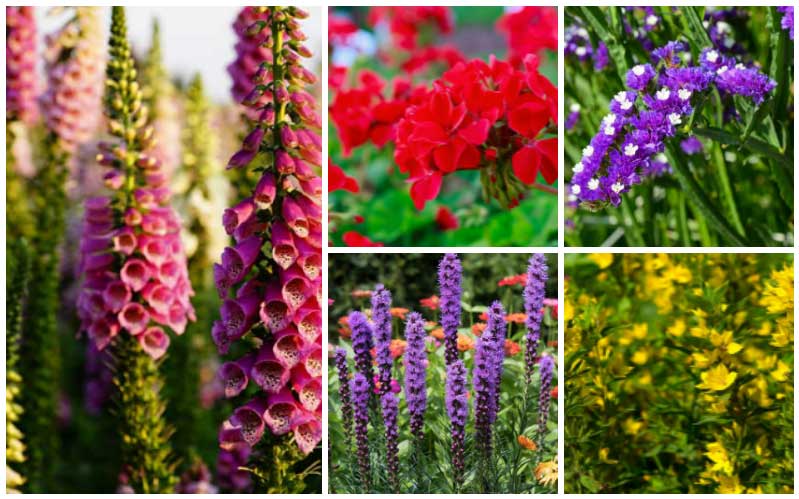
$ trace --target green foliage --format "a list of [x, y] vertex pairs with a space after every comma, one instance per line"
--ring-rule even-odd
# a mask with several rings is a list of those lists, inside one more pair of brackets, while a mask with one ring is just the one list
[[321, 477], [321, 453], [317, 450], [306, 457], [289, 437], [276, 437], [272, 436], [264, 438], [256, 447], [248, 465], [247, 469], [252, 475], [255, 485], [255, 491], [264, 494], [297, 494], [321, 489], [320, 481]]
[[[744, 50], [744, 62], [751, 60], [762, 67], [777, 83], [776, 88], [759, 107], [748, 99], [724, 97], [715, 91], [695, 104], [695, 112], [679, 130], [665, 153], [674, 172], [655, 179], [648, 179], [623, 196], [621, 205], [592, 212], [585, 208], [567, 209], [567, 217], [574, 221], [574, 230], [567, 230], [566, 243], [572, 246], [732, 246], [791, 245], [793, 241], [793, 109], [791, 88], [793, 84], [793, 45], [779, 25], [780, 14], [773, 8], [745, 7], [748, 19], [730, 21], [735, 40]], [[565, 9], [566, 25], [580, 19], [595, 46], [601, 41], [607, 45], [610, 63], [605, 70], [595, 71], [589, 62], [582, 63], [570, 58], [565, 61], [565, 107], [580, 103], [581, 115], [577, 127], [566, 132], [565, 159], [569, 167], [579, 161], [582, 149], [590, 141], [614, 94], [623, 89], [626, 72], [633, 64], [650, 60], [649, 52], [629, 32], [642, 28], [643, 18], [619, 7], [581, 7]], [[657, 47], [677, 38], [686, 42], [695, 61], [703, 48], [712, 44], [703, 23], [704, 9], [697, 7], [655, 7], [656, 14], [661, 17], [658, 29], [648, 32], [647, 36]], [[700, 137], [705, 150], [695, 155], [685, 154], [676, 144], [690, 135]], [[730, 119], [725, 112], [733, 107], [739, 112], [739, 118]]]
[[163, 382], [159, 373], [158, 364], [144, 351], [134, 337], [125, 334], [116, 338], [113, 344], [114, 368], [114, 382], [117, 389], [116, 401], [123, 469], [131, 486], [136, 493], [171, 493], [177, 480], [171, 447], [169, 441], [173, 432], [164, 418], [165, 406], [159, 395]]

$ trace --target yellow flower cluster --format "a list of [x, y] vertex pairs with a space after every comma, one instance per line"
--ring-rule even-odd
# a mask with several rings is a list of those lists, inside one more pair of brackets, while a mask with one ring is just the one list
[[593, 492], [736, 493], [793, 492], [793, 263], [790, 255], [699, 254], [671, 255], [662, 254], [614, 255], [605, 254], [567, 257], [567, 285], [564, 303], [565, 335], [566, 463], [593, 463], [579, 470], [567, 465], [566, 493]]

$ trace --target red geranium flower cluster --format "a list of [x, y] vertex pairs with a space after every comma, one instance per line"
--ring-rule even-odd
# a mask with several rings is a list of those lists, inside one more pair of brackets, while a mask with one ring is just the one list
[[371, 7], [367, 21], [372, 27], [387, 21], [394, 43], [399, 47], [406, 50], [412, 50], [421, 45], [425, 45], [425, 41], [431, 41], [436, 39], [438, 35], [450, 33], [454, 27], [454, 22], [451, 8], [442, 6], [420, 6], [414, 7], [405, 6], [401, 7]]
[[344, 45], [348, 44], [350, 37], [358, 31], [357, 25], [348, 17], [344, 15], [338, 14], [332, 9], [328, 8], [328, 43], [331, 48], [337, 45]]
[[414, 90], [408, 80], [398, 78], [393, 81], [393, 89], [389, 98], [382, 96], [387, 83], [376, 74], [365, 69], [358, 74], [358, 86], [349, 89], [343, 88], [338, 92], [330, 108], [330, 117], [336, 126], [345, 156], [349, 155], [352, 149], [371, 141], [378, 148], [383, 147], [388, 142], [394, 139], [396, 123], [401, 119], [408, 105], [423, 98], [426, 92], [422, 86]]
[[537, 54], [543, 49], [558, 50], [558, 20], [557, 9], [553, 7], [539, 7], [530, 6], [509, 12], [502, 16], [497, 23], [498, 30], [504, 32], [508, 40], [509, 54], [509, 62], [515, 67], [519, 67], [527, 54]]
[[557, 89], [537, 70], [538, 62], [536, 55], [527, 55], [522, 70], [516, 70], [508, 63], [499, 61], [492, 57], [488, 64], [481, 60], [458, 64], [436, 81], [424, 100], [409, 106], [403, 119], [397, 124], [395, 160], [401, 172], [407, 173], [412, 184], [411, 195], [417, 208], [421, 210], [427, 202], [438, 195], [444, 175], [463, 169], [485, 168], [487, 176], [484, 184], [488, 193], [506, 206], [513, 207], [524, 192], [520, 183], [533, 184], [540, 170], [547, 183], [553, 183], [557, 177], [557, 139], [545, 137], [554, 132], [557, 118]]

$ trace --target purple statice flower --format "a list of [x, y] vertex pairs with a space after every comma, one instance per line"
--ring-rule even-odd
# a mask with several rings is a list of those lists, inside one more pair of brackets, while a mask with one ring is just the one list
[[410, 312], [407, 317], [405, 335], [407, 344], [404, 357], [405, 369], [405, 393], [410, 419], [410, 425], [411, 433], [417, 438], [421, 439], [423, 435], [424, 415], [427, 406], [426, 387], [426, 377], [427, 357], [425, 339], [424, 319], [418, 312]]
[[381, 406], [385, 430], [387, 467], [388, 468], [389, 482], [394, 493], [398, 493], [399, 486], [398, 433], [398, 399], [395, 393], [389, 391], [381, 396]]
[[543, 316], [543, 303], [545, 296], [545, 288], [548, 276], [548, 267], [546, 263], [546, 256], [542, 254], [535, 254], [530, 257], [527, 273], [527, 280], [523, 292], [525, 312], [526, 316], [525, 323], [526, 328], [525, 373], [525, 381], [528, 385], [531, 381], [540, 338], [541, 323]]
[[352, 334], [352, 347], [354, 352], [356, 371], [362, 374], [367, 380], [371, 388], [374, 388], [373, 359], [371, 351], [373, 347], [373, 334], [372, 327], [363, 313], [355, 311], [349, 314], [348, 321]]
[[577, 124], [579, 120], [580, 116], [580, 104], [575, 103], [570, 106], [570, 111], [565, 121], [564, 126], [566, 130], [572, 130]]
[[603, 42], [599, 42], [594, 59], [594, 70], [600, 71], [607, 67], [609, 63], [609, 53], [606, 44]]
[[379, 390], [380, 395], [384, 394], [390, 389], [393, 361], [390, 350], [392, 321], [390, 310], [392, 298], [390, 291], [385, 288], [382, 284], [378, 284], [372, 294], [371, 300], [372, 306], [372, 318], [376, 351], [376, 358], [378, 370]]
[[784, 6], [780, 7], [777, 7], [777, 10], [783, 14], [783, 18], [781, 20], [781, 28], [784, 30], [789, 30], [789, 35], [791, 40], [795, 39], [794, 38], [794, 7], [790, 6]]
[[621, 91], [614, 96], [609, 106], [611, 112], [602, 119], [598, 132], [584, 149], [582, 157], [572, 168], [572, 177], [569, 189], [569, 201], [586, 203], [589, 207], [600, 207], [607, 202], [617, 207], [621, 202], [621, 195], [648, 177], [669, 171], [666, 162], [656, 159], [665, 151], [666, 141], [680, 133], [680, 127], [693, 111], [692, 102], [697, 101], [697, 95], [716, 87], [723, 95], [742, 95], [760, 105], [777, 84], [754, 67], [746, 67], [714, 48], [707, 48], [700, 54], [698, 65], [689, 66], [682, 56], [686, 49], [682, 42], [670, 42], [652, 52], [653, 66], [648, 67], [655, 73], [648, 76], [647, 65], [640, 64], [629, 71], [626, 80], [632, 91]]
[[594, 70], [601, 71], [609, 64], [609, 56], [607, 48], [603, 42], [599, 42], [595, 50], [590, 40], [588, 32], [578, 20], [565, 28], [564, 37], [564, 54], [567, 56], [574, 56], [581, 62], [587, 62], [593, 60]]
[[493, 394], [491, 399], [490, 416], [490, 421], [493, 425], [499, 411], [500, 392], [505, 353], [504, 347], [507, 333], [507, 323], [505, 319], [505, 312], [500, 301], [495, 301], [489, 308], [486, 329], [491, 329], [493, 333], [491, 336], [494, 342], [493, 349]]
[[552, 381], [554, 366], [554, 362], [551, 356], [545, 354], [541, 360], [539, 367], [540, 381], [539, 404], [538, 411], [539, 411], [538, 424], [539, 448], [542, 448], [543, 436], [545, 432], [549, 414]]
[[681, 141], [680, 146], [683, 151], [684, 152], [689, 155], [693, 155], [702, 152], [703, 148], [703, 144], [697, 137], [693, 135]]
[[349, 370], [347, 360], [347, 353], [345, 349], [338, 347], [335, 351], [335, 363], [339, 384], [339, 396], [341, 404], [342, 422], [347, 440], [351, 438], [352, 431], [353, 411], [350, 388]]
[[438, 274], [438, 279], [440, 294], [441, 325], [444, 331], [445, 353], [445, 361], [448, 366], [458, 358], [457, 338], [461, 315], [461, 295], [462, 267], [457, 255], [449, 253], [445, 255], [439, 263]]
[[469, 411], [469, 403], [466, 385], [467, 381], [467, 373], [462, 361], [457, 359], [447, 367], [446, 389], [445, 400], [448, 416], [450, 420], [451, 440], [451, 455], [453, 470], [453, 479], [456, 486], [462, 483], [464, 474], [465, 427]]
[[495, 410], [497, 406], [495, 402], [497, 375], [496, 371], [497, 343], [497, 334], [500, 333], [499, 320], [504, 321], [504, 312], [500, 312], [497, 318], [496, 302], [488, 309], [488, 324], [477, 342], [475, 350], [473, 374], [473, 384], [475, 396], [475, 421], [476, 445], [485, 458], [491, 455], [492, 447], [492, 425], [495, 418]]
[[369, 404], [371, 389], [368, 378], [358, 371], [353, 377], [350, 388], [353, 398], [354, 417], [357, 459], [361, 476], [362, 483], [364, 488], [363, 492], [369, 492], [371, 488], [371, 478], [369, 444], [368, 435], [369, 411]]

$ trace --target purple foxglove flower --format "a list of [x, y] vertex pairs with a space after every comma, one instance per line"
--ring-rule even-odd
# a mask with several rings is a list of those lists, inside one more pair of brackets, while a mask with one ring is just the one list
[[353, 402], [357, 456], [362, 483], [364, 488], [363, 492], [368, 493], [371, 488], [371, 478], [370, 459], [368, 435], [369, 411], [369, 401], [372, 390], [368, 380], [361, 372], [357, 372], [351, 382], [351, 391], [353, 398]]
[[399, 493], [399, 487], [398, 430], [397, 422], [398, 418], [398, 399], [396, 394], [390, 391], [388, 391], [381, 396], [381, 406], [385, 429], [386, 451], [388, 474], [389, 482], [394, 493]]
[[539, 448], [542, 448], [543, 437], [545, 433], [547, 421], [548, 421], [551, 393], [552, 380], [554, 368], [554, 362], [551, 356], [545, 354], [541, 360], [539, 369], [540, 377], [540, 382], [538, 428]]
[[446, 389], [445, 400], [448, 416], [450, 420], [451, 444], [451, 457], [453, 469], [453, 479], [456, 486], [462, 483], [464, 475], [465, 458], [465, 428], [469, 411], [469, 403], [467, 391], [467, 373], [462, 361], [457, 358], [447, 369]]
[[374, 388], [373, 359], [371, 351], [373, 347], [373, 330], [366, 317], [362, 312], [354, 311], [349, 314], [348, 319], [349, 326], [352, 332], [352, 346], [355, 358], [356, 371], [362, 374], [367, 380], [371, 388]]
[[339, 396], [341, 404], [342, 420], [345, 434], [348, 440], [348, 445], [352, 435], [353, 409], [351, 400], [349, 372], [347, 360], [347, 353], [345, 349], [338, 347], [335, 352], [335, 364], [337, 371], [339, 386]]
[[445, 351], [445, 361], [448, 366], [458, 358], [457, 341], [458, 329], [460, 325], [461, 313], [461, 295], [462, 267], [457, 255], [449, 253], [445, 255], [439, 263], [438, 276], [440, 295], [441, 324], [444, 331]]
[[525, 382], [529, 385], [532, 377], [540, 339], [541, 324], [543, 316], [543, 301], [545, 297], [545, 289], [548, 276], [548, 268], [545, 254], [535, 254], [530, 257], [527, 273], [527, 281], [523, 290], [524, 306], [526, 317], [525, 321], [526, 331], [525, 339], [526, 343], [525, 358]]
[[382, 284], [378, 284], [371, 296], [372, 312], [372, 318], [374, 333], [374, 338], [376, 349], [376, 360], [378, 369], [379, 389], [379, 395], [382, 396], [390, 389], [391, 373], [393, 365], [393, 361], [390, 350], [392, 321], [390, 310], [392, 297], [390, 291], [385, 288]]
[[790, 6], [784, 6], [780, 7], [777, 7], [777, 10], [783, 14], [783, 18], [781, 20], [781, 28], [784, 30], [789, 30], [789, 35], [791, 40], [794, 40], [794, 7]]
[[419, 313], [412, 312], [407, 315], [405, 337], [407, 342], [404, 360], [405, 366], [405, 389], [406, 401], [410, 418], [410, 425], [411, 433], [417, 438], [422, 439], [424, 430], [424, 414], [427, 406], [426, 387], [426, 378], [427, 356], [425, 340], [426, 335], [424, 327], [424, 320]]

